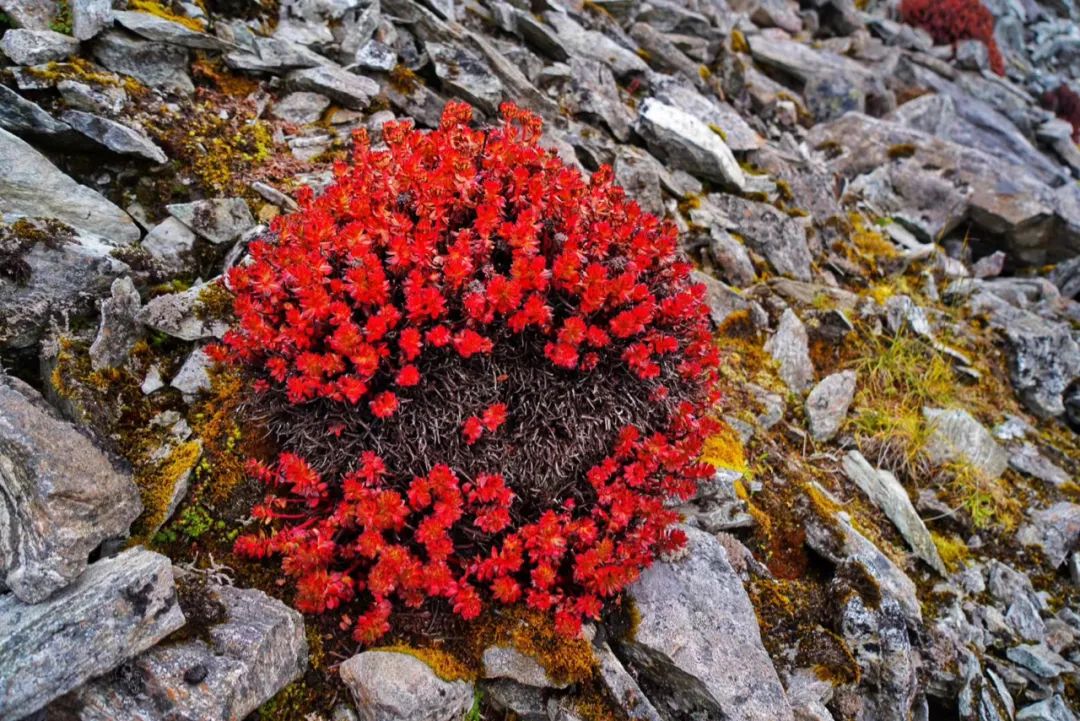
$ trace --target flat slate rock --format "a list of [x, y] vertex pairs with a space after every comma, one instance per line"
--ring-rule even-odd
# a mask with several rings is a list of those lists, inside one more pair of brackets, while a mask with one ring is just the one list
[[260, 591], [208, 583], [188, 572], [177, 578], [177, 584], [202, 583], [200, 604], [211, 606], [222, 617], [205, 631], [205, 637], [176, 642], [165, 641], [123, 665], [117, 674], [93, 680], [56, 704], [78, 710], [73, 716], [80, 721], [131, 721], [166, 718], [230, 721], [247, 717], [286, 685], [300, 677], [307, 666], [308, 649], [301, 614]]
[[460, 718], [473, 704], [473, 685], [463, 681], [444, 681], [437, 676], [427, 664], [412, 655], [386, 651], [366, 651], [350, 658], [338, 667], [341, 679], [351, 692], [361, 721], [443, 721]]
[[103, 147], [117, 154], [141, 157], [161, 164], [168, 161], [167, 155], [143, 133], [123, 124], [104, 117], [77, 110], [68, 110], [61, 115], [61, 119], [73, 128]]
[[232, 44], [211, 35], [193, 30], [180, 23], [148, 13], [135, 11], [117, 11], [112, 14], [114, 19], [127, 29], [147, 39], [197, 49], [221, 51], [233, 48]]
[[255, 221], [245, 201], [241, 198], [215, 198], [187, 203], [167, 205], [168, 213], [200, 236], [214, 244], [224, 244], [234, 242], [246, 231], [255, 226]]
[[791, 721], [793, 715], [776, 671], [762, 643], [755, 611], [738, 575], [732, 567], [722, 544], [712, 535], [684, 525], [688, 540], [688, 554], [678, 562], [653, 564], [628, 591], [642, 618], [632, 639], [620, 641], [616, 650], [638, 674], [650, 680], [645, 691], [654, 690], [650, 702], [673, 717], [737, 718], [746, 721]]
[[69, 423], [61, 419], [35, 390], [15, 379], [0, 375], [0, 571], [0, 578], [16, 597], [27, 603], [39, 603], [75, 581], [86, 567], [89, 554], [106, 538], [124, 535], [142, 509], [138, 491], [130, 476], [117, 470], [105, 455]]
[[91, 565], [79, 579], [47, 602], [27, 605], [11, 594], [0, 595], [0, 670], [0, 719], [21, 719], [94, 677], [100, 676], [153, 645], [186, 622], [177, 601], [171, 563], [165, 556], [137, 547]]
[[98, 192], [80, 184], [62, 172], [45, 157], [26, 142], [5, 130], [0, 129], [0, 164], [5, 170], [0, 176], [0, 212], [32, 217], [53, 218], [73, 227], [100, 236], [117, 245], [137, 243], [141, 232], [130, 217]]

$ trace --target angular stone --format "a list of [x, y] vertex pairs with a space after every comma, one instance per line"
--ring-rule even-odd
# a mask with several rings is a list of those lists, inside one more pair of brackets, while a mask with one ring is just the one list
[[1016, 721], [1077, 721], [1077, 717], [1062, 698], [1056, 695], [1050, 698], [1028, 706], [1020, 710], [1016, 716]]
[[497, 678], [506, 678], [523, 685], [539, 688], [564, 688], [567, 684], [554, 682], [537, 661], [512, 647], [504, 646], [490, 646], [483, 651], [482, 660], [484, 672], [484, 678], [490, 679]]
[[817, 384], [807, 397], [806, 410], [809, 428], [812, 438], [818, 442], [824, 442], [832, 439], [839, 430], [845, 420], [854, 395], [856, 384], [856, 372], [848, 370], [830, 375]]
[[716, 181], [738, 190], [743, 190], [747, 183], [740, 166], [720, 136], [698, 119], [682, 110], [649, 97], [640, 108], [637, 131], [642, 135], [653, 154], [663, 158], [671, 167], [684, 170], [705, 179]]
[[389, 46], [377, 40], [372, 39], [360, 47], [354, 55], [354, 62], [355, 66], [366, 69], [387, 72], [391, 71], [398, 63], [397, 53]]
[[572, 90], [564, 94], [562, 102], [576, 115], [581, 115], [588, 119], [595, 119], [603, 122], [617, 139], [624, 142], [630, 138], [631, 118], [621, 98], [613, 76], [609, 68], [601, 63], [587, 58], [572, 58], [569, 62], [572, 76], [570, 85]]
[[141, 301], [139, 294], [128, 276], [113, 281], [111, 288], [111, 297], [102, 301], [100, 325], [96, 336], [89, 349], [89, 356], [94, 370], [119, 367], [126, 361], [132, 349], [141, 336], [141, 331], [135, 318], [140, 309]]
[[144, 134], [134, 129], [110, 119], [76, 110], [68, 110], [61, 115], [61, 119], [76, 130], [105, 148], [118, 154], [142, 157], [160, 164], [168, 161], [166, 154]]
[[328, 97], [346, 107], [359, 110], [365, 109], [369, 105], [371, 100], [379, 91], [378, 83], [370, 78], [352, 73], [336, 66], [325, 65], [292, 71], [287, 75], [286, 80], [289, 87], [295, 90], [319, 93]]
[[495, 711], [500, 712], [517, 721], [550, 721], [545, 700], [545, 691], [540, 688], [520, 684], [511, 680], [502, 678], [484, 681], [479, 687], [484, 699]]
[[208, 371], [213, 362], [207, 354], [204, 348], [196, 348], [188, 357], [171, 381], [170, 386], [178, 390], [187, 398], [194, 397], [197, 393], [210, 390], [211, 382]]
[[435, 71], [440, 80], [445, 91], [462, 98], [474, 105], [486, 114], [497, 115], [499, 105], [503, 98], [503, 86], [486, 62], [475, 54], [460, 46], [428, 41], [425, 47], [434, 65]]
[[229, 325], [219, 319], [203, 316], [201, 295], [219, 281], [212, 280], [194, 286], [184, 291], [159, 295], [150, 300], [137, 314], [137, 321], [155, 330], [182, 340], [191, 341], [223, 337]]
[[649, 67], [637, 54], [601, 32], [585, 29], [567, 14], [557, 11], [544, 12], [544, 18], [554, 29], [562, 46], [566, 49], [569, 57], [586, 57], [607, 65], [617, 77], [624, 77], [636, 73], [646, 73]]
[[1007, 649], [1006, 654], [1007, 658], [1025, 668], [1041, 678], [1050, 679], [1056, 678], [1063, 673], [1071, 673], [1077, 670], [1075, 666], [1050, 649], [1044, 644], [1026, 644]]
[[138, 547], [92, 564], [78, 580], [49, 601], [26, 606], [12, 594], [0, 595], [0, 666], [5, 672], [0, 678], [0, 718], [20, 719], [38, 710], [53, 699], [110, 670], [158, 642], [186, 622], [176, 599], [171, 564], [167, 558]]
[[1008, 455], [997, 443], [990, 432], [964, 409], [935, 409], [927, 407], [923, 409], [923, 416], [929, 427], [930, 434], [925, 450], [928, 457], [934, 464], [944, 464], [950, 462], [966, 462], [992, 479], [1000, 476], [1008, 466]]
[[812, 259], [808, 245], [805, 226], [798, 220], [778, 210], [770, 204], [740, 198], [733, 195], [712, 193], [708, 197], [708, 204], [718, 209], [730, 220], [732, 226], [729, 230], [741, 236], [751, 248], [765, 257], [778, 274], [792, 277], [802, 281], [809, 281], [812, 277], [811, 269]]
[[165, 271], [174, 274], [180, 274], [189, 269], [193, 261], [192, 253], [196, 239], [195, 233], [175, 217], [168, 217], [149, 231], [140, 244]]
[[68, 0], [71, 16], [72, 33], [74, 37], [81, 41], [89, 40], [95, 36], [110, 23], [112, 14], [112, 5], [111, 0]]
[[196, 49], [223, 51], [229, 49], [233, 46], [217, 37], [201, 32], [196, 31], [184, 25], [150, 13], [134, 11], [117, 11], [113, 13], [114, 19], [127, 29], [146, 39]]
[[0, 0], [0, 10], [7, 14], [13, 27], [36, 30], [47, 30], [55, 19], [57, 8], [54, 0]]
[[[229, 721], [245, 718], [285, 686], [300, 677], [307, 665], [307, 644], [301, 615], [258, 590], [206, 583], [197, 590], [202, 608], [184, 609], [192, 619], [209, 626], [203, 638], [160, 644], [122, 666], [119, 673], [90, 682], [57, 704], [77, 708], [79, 721], [108, 721], [167, 718]], [[176, 580], [180, 588], [199, 582], [189, 572]], [[217, 619], [193, 618], [196, 612], [206, 613], [209, 608]]]
[[944, 576], [948, 576], [948, 571], [927, 528], [915, 509], [906, 491], [893, 474], [886, 470], [874, 468], [859, 451], [851, 451], [844, 456], [842, 463], [845, 473], [893, 523], [918, 557]]
[[594, 647], [600, 676], [610, 695], [632, 721], [661, 721], [660, 715], [633, 677], [625, 668], [606, 642]]
[[774, 334], [766, 342], [762, 348], [779, 364], [779, 376], [792, 391], [799, 394], [805, 393], [814, 382], [814, 367], [809, 354], [808, 337], [805, 326], [792, 309], [785, 310]]
[[72, 135], [72, 130], [67, 124], [57, 120], [35, 103], [23, 97], [6, 86], [0, 84], [0, 128], [20, 136], [30, 136], [63, 139]]
[[233, 69], [251, 72], [265, 72], [278, 74], [297, 69], [310, 68], [331, 63], [328, 59], [305, 47], [281, 38], [271, 37], [255, 37], [254, 42], [255, 52], [237, 51], [229, 53], [225, 56], [226, 65]]
[[719, 100], [710, 94], [703, 94], [692, 84], [684, 79], [676, 77], [658, 77], [650, 81], [654, 97], [660, 101], [689, 113], [708, 125], [722, 131], [725, 144], [734, 152], [745, 152], [759, 149], [765, 144], [764, 140], [743, 118], [730, 104]]
[[650, 701], [672, 717], [710, 716], [758, 721], [790, 721], [793, 716], [774, 667], [763, 646], [754, 610], [739, 578], [731, 566], [723, 546], [711, 535], [689, 527], [682, 527], [688, 538], [688, 555], [678, 562], [653, 564], [629, 590], [642, 619], [633, 638], [618, 642], [619, 651], [638, 673], [649, 680]]
[[1053, 321], [1017, 307], [992, 292], [976, 292], [968, 302], [972, 310], [986, 315], [991, 325], [1005, 337], [1010, 356], [1009, 373], [1013, 386], [1029, 410], [1043, 418], [1060, 416], [1065, 413], [1064, 395], [1071, 382], [1080, 375], [1080, 346], [1066, 323]]
[[620, 145], [617, 150], [613, 168], [616, 183], [627, 191], [630, 197], [637, 201], [643, 210], [659, 215], [663, 214], [664, 209], [660, 181], [661, 174], [666, 172], [662, 164], [654, 157], [642, 149], [629, 145]]
[[[821, 518], [817, 517], [809, 518], [806, 524], [807, 542], [812, 549], [837, 565], [848, 562], [855, 563], [877, 583], [884, 595], [888, 595], [898, 603], [909, 623], [916, 627], [922, 623], [921, 608], [913, 581], [870, 541], [853, 527], [847, 513], [840, 511]], [[825, 490], [813, 481], [813, 493], [832, 499]]]
[[0, 237], [13, 235], [12, 241], [28, 243], [18, 255], [9, 261], [20, 274], [20, 281], [0, 280], [0, 344], [11, 348], [24, 349], [33, 347], [53, 322], [63, 319], [67, 322], [92, 313], [98, 299], [107, 294], [112, 280], [130, 271], [129, 267], [111, 254], [122, 247], [81, 231], [73, 232], [69, 227], [55, 221], [32, 221], [21, 219], [10, 226], [0, 225]]
[[1013, 469], [1058, 487], [1070, 482], [1071, 478], [1067, 472], [1041, 454], [1036, 446], [1030, 443], [1025, 443], [1010, 453], [1009, 464]]
[[244, 232], [257, 225], [245, 201], [241, 198], [216, 198], [181, 204], [168, 205], [167, 209], [170, 214], [200, 236], [212, 243], [220, 245], [235, 242]]
[[105, 539], [124, 535], [142, 509], [138, 491], [130, 476], [120, 472], [94, 444], [51, 409], [37, 391], [11, 377], [0, 377], [0, 492], [0, 579], [22, 602], [39, 603], [74, 581], [86, 567], [89, 554]]
[[105, 85], [98, 86], [69, 79], [59, 80], [56, 86], [67, 106], [71, 108], [101, 115], [112, 115], [121, 113], [127, 101], [127, 93], [122, 87]]
[[444, 681], [437, 677], [430, 667], [414, 656], [402, 653], [382, 651], [367, 651], [354, 656], [340, 665], [339, 672], [342, 680], [351, 692], [361, 721], [444, 721], [462, 716], [471, 706], [473, 701], [473, 685], [463, 681]]
[[51, 30], [8, 29], [0, 39], [0, 49], [15, 65], [34, 65], [63, 60], [78, 53], [79, 43], [77, 39]]
[[1053, 569], [1059, 567], [1076, 547], [1080, 536], [1080, 505], [1062, 501], [1054, 504], [1048, 508], [1032, 513], [1028, 522], [1021, 526], [1016, 538], [1025, 545], [1039, 546]]
[[291, 123], [302, 125], [316, 122], [331, 103], [330, 99], [321, 94], [301, 91], [291, 93], [281, 98], [274, 103], [270, 112], [276, 117]]
[[104, 33], [96, 39], [93, 48], [94, 57], [105, 67], [117, 73], [130, 76], [149, 86], [184, 95], [189, 95], [194, 92], [194, 86], [187, 73], [188, 59], [188, 49], [179, 46], [145, 40], [120, 31], [112, 30]]
[[117, 246], [138, 242], [140, 231], [130, 217], [96, 191], [79, 184], [58, 169], [45, 157], [24, 141], [0, 128], [0, 164], [5, 170], [0, 176], [0, 213], [32, 217], [53, 218], [73, 227], [101, 237]]

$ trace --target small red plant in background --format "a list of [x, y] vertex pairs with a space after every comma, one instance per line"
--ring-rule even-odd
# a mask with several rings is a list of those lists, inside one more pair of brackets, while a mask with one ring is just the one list
[[463, 618], [475, 618], [486, 604], [515, 604], [554, 613], [558, 628], [572, 635], [663, 553], [684, 543], [670, 501], [689, 498], [712, 469], [698, 461], [704, 439], [716, 429], [710, 416], [718, 362], [702, 286], [690, 282], [690, 266], [678, 255], [676, 229], [628, 201], [605, 166], [588, 180], [539, 145], [540, 119], [507, 103], [498, 127], [473, 129], [468, 105], [449, 103], [437, 130], [422, 133], [403, 121], [387, 123], [382, 133], [389, 150], [373, 151], [363, 131], [356, 138], [353, 163], [336, 167], [336, 182], [319, 197], [304, 192], [298, 212], [275, 219], [268, 236], [250, 244], [250, 262], [229, 271], [237, 322], [214, 352], [218, 359], [238, 366], [252, 382], [251, 402], [282, 451], [274, 462], [250, 461], [250, 471], [269, 491], [252, 512], [261, 529], [237, 539], [236, 552], [254, 558], [280, 556], [283, 572], [295, 580], [297, 608], [312, 613], [347, 609], [355, 615], [354, 637], [367, 644], [389, 631], [392, 611], [438, 599]]
[[978, 0], [903, 0], [900, 7], [901, 18], [905, 23], [925, 29], [937, 44], [954, 44], [963, 40], [975, 40], [983, 42], [988, 49], [991, 69], [1000, 76], [1005, 74], [1004, 60], [994, 37], [995, 20], [991, 12]]
[[1046, 92], [1041, 99], [1044, 107], [1053, 112], [1060, 118], [1070, 123], [1073, 129], [1072, 137], [1073, 143], [1080, 143], [1080, 95], [1074, 91], [1066, 84], [1062, 84], [1052, 91]]

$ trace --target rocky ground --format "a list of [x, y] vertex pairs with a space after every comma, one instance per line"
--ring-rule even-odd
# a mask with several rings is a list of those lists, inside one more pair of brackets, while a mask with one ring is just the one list
[[[1080, 161], [1071, 125], [1040, 106], [1042, 95], [1080, 77], [1080, 14], [1071, 0], [988, 0], [1008, 74], [994, 75], [981, 42], [936, 47], [926, 32], [898, 23], [895, 2], [842, 0], [196, 0], [0, 0], [0, 393], [0, 719], [401, 719], [635, 719], [1075, 721], [1080, 711]], [[689, 552], [652, 568], [632, 590], [626, 618], [560, 643], [541, 619], [525, 613], [433, 635], [429, 616], [404, 623], [393, 646], [360, 652], [332, 618], [301, 618], [271, 568], [231, 556], [254, 494], [240, 467], [259, 435], [237, 425], [237, 379], [212, 367], [202, 348], [225, 330], [229, 303], [220, 276], [303, 186], [325, 187], [354, 130], [405, 117], [431, 128], [448, 98], [464, 98], [490, 119], [507, 99], [543, 115], [550, 148], [587, 173], [606, 163], [644, 208], [674, 218], [708, 292], [724, 360], [726, 430], [707, 445], [717, 475], [685, 509]]]

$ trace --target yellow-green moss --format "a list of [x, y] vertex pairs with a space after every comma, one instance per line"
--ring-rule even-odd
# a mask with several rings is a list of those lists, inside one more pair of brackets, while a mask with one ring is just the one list
[[901, 144], [896, 144], [889, 147], [887, 152], [889, 159], [900, 159], [912, 157], [917, 152], [917, 148], [914, 144], [908, 143], [903, 143]]
[[724, 422], [720, 431], [706, 439], [702, 452], [701, 461], [717, 468], [729, 469], [743, 472], [747, 471], [747, 466], [744, 447], [737, 432]]
[[746, 54], [750, 53], [750, 47], [744, 34], [739, 29], [734, 29], [731, 33], [730, 47], [733, 52]]
[[201, 455], [201, 444], [197, 441], [189, 441], [174, 448], [167, 457], [158, 463], [148, 464], [141, 468], [136, 468], [135, 481], [140, 493], [144, 511], [132, 528], [132, 543], [146, 542], [148, 534], [157, 530], [163, 523], [178, 480], [185, 474], [190, 474], [194, 469]]
[[712, 122], [708, 123], [708, 128], [717, 135], [724, 141], [727, 142], [727, 135], [725, 131], [718, 125]]
[[960, 538], [952, 535], [947, 536], [931, 531], [931, 536], [941, 558], [950, 571], [956, 571], [970, 557], [970, 550], [966, 543]]
[[205, 28], [203, 22], [197, 19], [184, 16], [174, 12], [155, 0], [129, 0], [128, 9], [135, 10], [147, 13], [182, 25], [193, 31], [202, 32]]
[[461, 680], [474, 681], [479, 677], [478, 669], [470, 666], [463, 662], [461, 658], [444, 649], [435, 647], [417, 647], [401, 644], [375, 647], [368, 650], [375, 651], [394, 652], [408, 655], [418, 659], [430, 667], [437, 677], [445, 681], [451, 682]]

